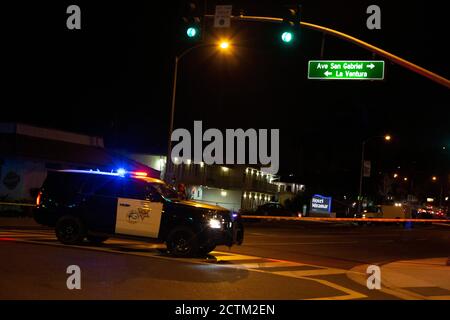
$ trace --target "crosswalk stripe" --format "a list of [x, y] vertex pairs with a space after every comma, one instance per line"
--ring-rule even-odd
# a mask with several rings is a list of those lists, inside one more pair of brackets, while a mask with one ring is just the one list
[[301, 266], [301, 264], [288, 263], [278, 262], [269, 262], [263, 261], [265, 262], [251, 263], [236, 264], [228, 265], [229, 266], [244, 269], [258, 269], [263, 268], [282, 267], [288, 267]]
[[21, 238], [55, 238], [55, 236], [47, 235], [41, 235], [37, 234], [29, 235], [22, 234], [6, 233], [0, 233], [0, 237], [4, 237]]
[[282, 271], [272, 272], [275, 274], [279, 275], [292, 277], [297, 278], [307, 277], [314, 276], [331, 275], [342, 274], [346, 274], [346, 270], [337, 269], [331, 268], [324, 268], [322, 269], [309, 270], [287, 271]]
[[[219, 256], [217, 260], [218, 261], [226, 261], [243, 260], [251, 260], [260, 259], [262, 258], [252, 256], [236, 254], [232, 254], [224, 256]], [[210, 254], [214, 255], [214, 251]]]

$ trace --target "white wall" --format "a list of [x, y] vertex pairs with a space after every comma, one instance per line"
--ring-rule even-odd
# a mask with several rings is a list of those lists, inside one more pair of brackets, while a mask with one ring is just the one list
[[35, 201], [30, 192], [31, 189], [40, 188], [44, 182], [47, 172], [44, 161], [36, 161], [12, 158], [5, 158], [0, 166], [0, 197], [6, 197], [6, 200], [11, 201]]

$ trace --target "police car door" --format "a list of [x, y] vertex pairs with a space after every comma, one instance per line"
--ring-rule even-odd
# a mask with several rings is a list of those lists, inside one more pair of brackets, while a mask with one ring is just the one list
[[120, 234], [156, 238], [158, 237], [160, 227], [163, 204], [156, 195], [154, 190], [148, 186], [146, 182], [135, 179], [131, 179], [124, 182], [123, 188], [121, 196], [117, 200], [117, 209], [115, 230], [116, 234]]

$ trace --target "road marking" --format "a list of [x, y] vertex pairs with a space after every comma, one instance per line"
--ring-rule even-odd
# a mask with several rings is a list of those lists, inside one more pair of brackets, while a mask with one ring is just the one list
[[[328, 275], [345, 274], [347, 270], [331, 268], [288, 261], [259, 257], [220, 251], [213, 251], [211, 255], [217, 254], [214, 265], [218, 267], [237, 268], [257, 272], [279, 276], [288, 277], [317, 282], [317, 283], [340, 291], [346, 294], [331, 297], [315, 298], [313, 299], [338, 300], [355, 299], [366, 298], [367, 296], [350, 289], [331, 282], [326, 280], [309, 277]], [[112, 239], [105, 242], [105, 246], [71, 245], [67, 245], [57, 242], [53, 234], [50, 238], [54, 242], [41, 241], [44, 239], [35, 239], [33, 233], [27, 233], [27, 236], [33, 238], [29, 241], [22, 235], [15, 233], [11, 233], [11, 236], [15, 237], [18, 242], [79, 249], [103, 252], [138, 256], [142, 257], [162, 259], [173, 261], [206, 265], [211, 265], [212, 263], [206, 259], [182, 259], [156, 254], [155, 248], [161, 248], [165, 245], [153, 244], [132, 243], [116, 239]], [[312, 270], [284, 271], [271, 271], [263, 268], [295, 267], [299, 267], [308, 266], [315, 268]], [[135, 248], [150, 249], [148, 252], [136, 251], [131, 251]], [[119, 248], [114, 246], [109, 248], [107, 244], [120, 245], [126, 245], [126, 247]], [[239, 261], [246, 261], [253, 260], [258, 261], [251, 263], [239, 263]], [[4, 232], [0, 231], [0, 238]], [[221, 261], [226, 262], [226, 264], [221, 264]]]
[[433, 223], [433, 225], [437, 225], [442, 226], [450, 227], [450, 222], [448, 223]]
[[290, 277], [299, 278], [314, 276], [331, 275], [342, 274], [346, 274], [348, 270], [329, 268], [324, 268], [324, 269], [293, 271], [282, 271], [274, 272], [274, 274], [276, 274]]
[[[426, 297], [417, 293], [395, 286], [384, 279], [383, 278], [382, 285], [380, 291], [386, 294], [392, 295], [403, 300], [426, 300], [435, 297]], [[368, 265], [358, 265], [347, 272], [347, 277], [353, 281], [363, 286], [366, 286], [367, 276], [366, 272]]]
[[304, 266], [301, 264], [299, 264], [287, 262], [276, 262], [270, 261], [268, 262], [264, 260], [260, 261], [262, 262], [233, 264], [223, 265], [226, 266], [235, 268], [246, 269], [253, 269], [266, 268], [287, 267]]
[[[345, 295], [332, 296], [328, 297], [323, 297], [307, 299], [305, 300], [345, 300], [360, 299], [367, 298], [367, 296], [363, 294], [348, 288], [326, 280], [317, 278], [313, 278], [303, 276], [299, 277], [294, 277], [303, 280], [313, 281], [332, 288], [345, 293]], [[268, 273], [275, 274], [270, 272], [259, 269], [252, 269], [252, 271], [264, 273]], [[284, 274], [279, 276], [285, 276]]]
[[44, 231], [23, 231], [12, 229], [13, 230], [6, 229], [5, 230], [1, 230], [0, 233], [5, 234], [3, 233], [7, 233], [19, 235], [41, 235], [54, 236], [55, 234], [54, 232]]
[[267, 234], [261, 233], [246, 232], [246, 235], [250, 235], [263, 236], [267, 236]]
[[331, 282], [326, 280], [313, 278], [305, 278], [322, 284], [340, 291], [347, 293], [347, 295], [339, 296], [323, 297], [319, 298], [309, 299], [307, 300], [345, 300], [360, 299], [367, 298], [367, 296], [358, 292], [342, 286]]
[[[244, 255], [238, 254], [229, 254], [227, 255], [222, 255], [218, 257], [217, 258], [217, 262], [224, 261], [228, 261], [245, 260], [252, 260], [256, 258], [253, 256]], [[219, 252], [222, 253], [224, 252]]]
[[56, 239], [56, 237], [53, 237], [49, 235], [39, 234], [25, 234], [7, 233], [0, 233], [3, 236], [8, 236], [16, 238], [31, 238], [29, 237], [37, 238], [41, 238]]
[[343, 242], [291, 242], [271, 243], [245, 243], [246, 246], [259, 246], [286, 245], [316, 245], [333, 244], [331, 245], [338, 244], [354, 244], [359, 242], [357, 241], [347, 241]]
[[[347, 270], [342, 269], [330, 268], [319, 266], [287, 261], [257, 257], [245, 255], [235, 255], [239, 257], [228, 258], [225, 256], [219, 256], [217, 260], [231, 261], [233, 260], [238, 261], [242, 256], [242, 260], [251, 258], [256, 259], [260, 258], [264, 262], [245, 264], [238, 264], [220, 265], [223, 266], [237, 268], [245, 268], [251, 271], [287, 277], [291, 277], [304, 280], [313, 281], [345, 293], [345, 295], [315, 298], [310, 300], [345, 300], [366, 298], [367, 296], [363, 294], [342, 286], [323, 279], [313, 278], [309, 278], [315, 276], [333, 275], [340, 274], [346, 274]], [[280, 271], [271, 271], [264, 268], [268, 267], [272, 268], [283, 267], [303, 267], [305, 266], [313, 267], [313, 270]], [[223, 252], [215, 251], [211, 254], [218, 253], [224, 254]]]

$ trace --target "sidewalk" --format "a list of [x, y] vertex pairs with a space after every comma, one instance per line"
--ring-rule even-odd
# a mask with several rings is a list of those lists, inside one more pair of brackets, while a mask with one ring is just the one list
[[[401, 260], [386, 264], [381, 266], [381, 273], [382, 291], [400, 298], [410, 300], [417, 300], [421, 299], [430, 300], [450, 300], [450, 270], [449, 257], [443, 257], [439, 258], [435, 258], [411, 260]], [[368, 265], [359, 265], [351, 270], [347, 275], [351, 279], [365, 286], [367, 278], [366, 272]]]
[[381, 267], [382, 273], [382, 281], [385, 281], [392, 285], [405, 289], [432, 299], [439, 299], [441, 298], [450, 299], [450, 266], [447, 265], [448, 257], [439, 258], [399, 261], [387, 264]]

